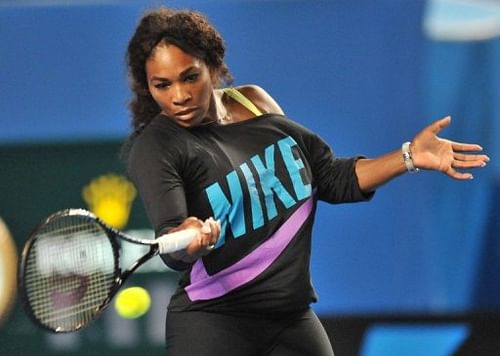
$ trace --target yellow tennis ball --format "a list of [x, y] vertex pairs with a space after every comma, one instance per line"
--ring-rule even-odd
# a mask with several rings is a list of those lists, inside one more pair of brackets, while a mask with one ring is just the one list
[[116, 298], [114, 306], [115, 306], [115, 309], [120, 316], [126, 319], [134, 319], [139, 317], [145, 314], [149, 310], [151, 303], [151, 299], [149, 294], [144, 288], [140, 287], [129, 287], [119, 292]]

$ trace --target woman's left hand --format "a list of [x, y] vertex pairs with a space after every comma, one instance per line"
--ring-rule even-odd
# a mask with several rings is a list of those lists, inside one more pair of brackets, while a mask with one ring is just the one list
[[452, 117], [448, 116], [433, 123], [418, 133], [411, 143], [410, 148], [412, 154], [413, 162], [416, 167], [421, 169], [434, 170], [442, 172], [453, 178], [460, 180], [473, 179], [472, 173], [456, 171], [458, 169], [467, 169], [480, 167], [484, 167], [490, 159], [487, 155], [474, 153], [482, 150], [482, 147], [476, 144], [460, 143], [441, 138], [437, 136], [440, 131], [449, 125]]

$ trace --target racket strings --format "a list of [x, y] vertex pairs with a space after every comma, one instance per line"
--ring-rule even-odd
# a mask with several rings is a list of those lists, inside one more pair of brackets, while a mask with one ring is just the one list
[[[49, 325], [65, 319], [69, 317], [74, 317], [75, 315], [82, 319], [75, 318], [71, 319], [69, 324], [65, 325], [68, 329], [73, 329], [72, 325], [77, 325], [81, 324], [84, 325], [93, 320], [95, 313], [102, 302], [107, 298], [109, 290], [104, 291], [96, 286], [86, 292], [96, 297], [92, 298], [86, 298], [82, 301], [76, 304], [54, 308], [47, 308], [46, 303], [32, 304], [33, 308], [40, 311], [37, 315], [39, 318]], [[97, 300], [99, 304], [95, 304]]]
[[52, 220], [39, 231], [27, 257], [24, 275], [25, 287], [28, 301], [35, 317], [43, 324], [56, 331], [69, 331], [77, 329], [93, 320], [108, 296], [111, 289], [115, 282], [115, 256], [112, 244], [101, 226], [94, 221], [83, 216], [65, 215]]

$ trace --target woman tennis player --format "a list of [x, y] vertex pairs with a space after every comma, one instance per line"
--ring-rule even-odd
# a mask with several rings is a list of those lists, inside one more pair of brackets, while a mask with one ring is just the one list
[[482, 148], [474, 144], [465, 144], [439, 138], [437, 134], [451, 122], [449, 117], [436, 121], [418, 133], [412, 141], [389, 153], [377, 158], [354, 157], [346, 159], [336, 158], [329, 146], [316, 134], [287, 118], [278, 104], [264, 89], [254, 85], [231, 86], [231, 75], [224, 61], [225, 45], [220, 35], [201, 13], [160, 8], [145, 13], [128, 45], [127, 58], [133, 96], [130, 107], [133, 119], [133, 131], [128, 144], [128, 172], [137, 186], [156, 234], [192, 227], [199, 228], [202, 234], [183, 251], [162, 256], [169, 266], [183, 272], [179, 287], [169, 303], [166, 325], [166, 343], [168, 356], [203, 355], [262, 355], [279, 356], [303, 355], [320, 356], [333, 355], [332, 347], [325, 331], [310, 306], [317, 298], [310, 280], [311, 233], [317, 200], [336, 203], [370, 200], [377, 187], [406, 172], [420, 169], [440, 171], [455, 179], [464, 180], [473, 176], [460, 170], [484, 166], [489, 158], [475, 152]]

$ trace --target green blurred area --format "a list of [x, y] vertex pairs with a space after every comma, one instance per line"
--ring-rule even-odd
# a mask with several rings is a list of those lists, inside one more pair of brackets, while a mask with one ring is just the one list
[[[15, 241], [20, 256], [25, 242], [34, 228], [43, 218], [56, 211], [67, 208], [87, 208], [81, 194], [83, 187], [96, 177], [110, 173], [121, 175], [125, 175], [125, 166], [118, 156], [122, 142], [93, 142], [11, 145], [0, 146], [0, 215], [6, 223]], [[163, 354], [164, 346], [164, 325], [167, 302], [177, 283], [177, 274], [163, 267], [158, 259], [143, 266], [132, 276], [126, 286], [139, 285], [147, 288], [152, 297], [152, 307], [146, 315], [138, 319], [130, 320], [120, 319], [111, 304], [100, 318], [79, 332], [66, 334], [54, 334], [36, 327], [24, 312], [18, 297], [6, 322], [0, 326], [0, 355], [122, 355], [135, 355], [139, 352], [147, 354]], [[133, 204], [128, 225], [125, 230], [147, 231], [150, 227], [140, 200], [136, 198]]]

